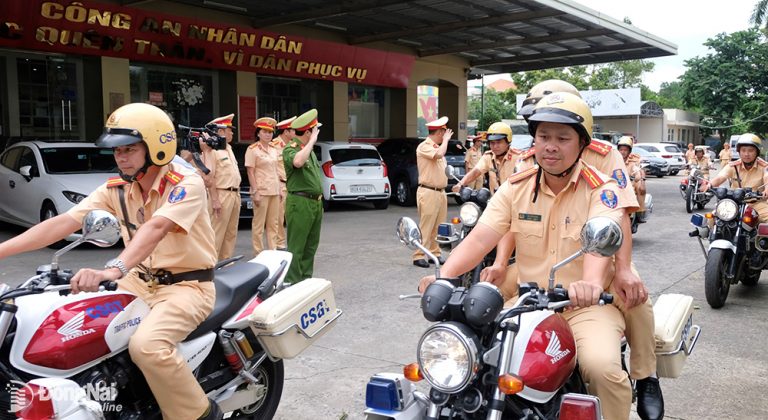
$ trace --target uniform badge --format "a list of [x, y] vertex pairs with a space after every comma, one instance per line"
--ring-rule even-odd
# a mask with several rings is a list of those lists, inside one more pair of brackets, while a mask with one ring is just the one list
[[182, 186], [176, 186], [171, 192], [168, 198], [168, 202], [171, 203], [176, 203], [181, 201], [185, 198], [186, 194], [186, 189]]
[[618, 200], [616, 195], [613, 191], [605, 189], [601, 193], [600, 198], [601, 196], [601, 202], [607, 207], [612, 209], [616, 208], [618, 204]]
[[625, 174], [623, 170], [619, 169], [615, 169], [612, 174], [612, 178], [616, 180], [619, 187], [623, 189], [627, 186], [627, 179]]
[[519, 220], [533, 221], [537, 222], [541, 222], [542, 216], [537, 214], [519, 213]]

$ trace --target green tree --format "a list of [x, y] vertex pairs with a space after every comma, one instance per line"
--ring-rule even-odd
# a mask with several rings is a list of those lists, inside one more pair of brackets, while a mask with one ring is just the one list
[[543, 81], [553, 79], [559, 79], [571, 83], [578, 89], [589, 89], [587, 66], [572, 66], [574, 67], [553, 68], [541, 70], [535, 70], [513, 74], [511, 76], [517, 87], [517, 93], [526, 93], [535, 85]]
[[619, 89], [626, 88], [641, 87], [643, 73], [653, 71], [655, 63], [645, 60], [626, 60], [597, 66], [591, 74], [589, 80], [589, 84], [592, 89]]
[[672, 108], [683, 109], [684, 107], [682, 82], [678, 81], [673, 81], [671, 82], [663, 82], [660, 86], [659, 92], [654, 100], [663, 108]]
[[480, 97], [472, 97], [468, 102], [468, 119], [478, 119], [478, 130], [482, 131], [487, 129], [489, 125], [502, 119], [512, 119], [516, 117], [515, 102], [504, 99], [504, 95], [492, 89], [486, 89], [484, 95], [484, 110], [482, 106]]
[[768, 25], [768, 0], [759, 0], [755, 5], [752, 14], [750, 18], [750, 23], [759, 26]]

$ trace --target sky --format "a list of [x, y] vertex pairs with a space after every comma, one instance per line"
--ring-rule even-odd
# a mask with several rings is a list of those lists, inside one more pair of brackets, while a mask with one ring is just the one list
[[[729, 33], [746, 29], [750, 26], [749, 21], [752, 11], [757, 0], [730, 0], [724, 1], [699, 0], [572, 0], [620, 21], [628, 16], [634, 26], [647, 32], [677, 45], [679, 53], [675, 56], [651, 59], [656, 65], [654, 72], [644, 75], [644, 83], [657, 92], [661, 83], [674, 81], [685, 72], [684, 61], [690, 58], [707, 55], [708, 49], [702, 44], [708, 39], [722, 32]], [[487, 76], [484, 81], [489, 84], [500, 76]]]

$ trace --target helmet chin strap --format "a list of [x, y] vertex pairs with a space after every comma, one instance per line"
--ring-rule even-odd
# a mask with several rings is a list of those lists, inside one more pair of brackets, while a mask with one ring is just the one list
[[133, 182], [141, 180], [146, 174], [147, 170], [151, 164], [148, 153], [145, 157], [145, 163], [137, 172], [132, 175], [128, 175], [119, 170], [119, 175], [124, 181], [129, 182]]

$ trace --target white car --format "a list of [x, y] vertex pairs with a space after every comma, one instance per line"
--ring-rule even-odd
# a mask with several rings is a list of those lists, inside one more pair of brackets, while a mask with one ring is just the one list
[[670, 143], [636, 143], [634, 147], [639, 147], [649, 152], [653, 155], [664, 159], [669, 163], [670, 175], [676, 175], [686, 164], [684, 154], [677, 145]]
[[[93, 143], [83, 142], [64, 142], [58, 143], [38, 141], [24, 141], [9, 146], [0, 156], [0, 220], [20, 226], [28, 227], [67, 211], [111, 177], [117, 175], [117, 167], [111, 149], [97, 148]], [[68, 240], [74, 240], [77, 236], [71, 236]]]
[[370, 201], [376, 209], [387, 209], [390, 198], [390, 185], [387, 172], [387, 167], [375, 147], [367, 144], [354, 144], [338, 142], [317, 142], [313, 150], [321, 166], [321, 176], [323, 184], [323, 206], [327, 210], [331, 202], [346, 201]]

